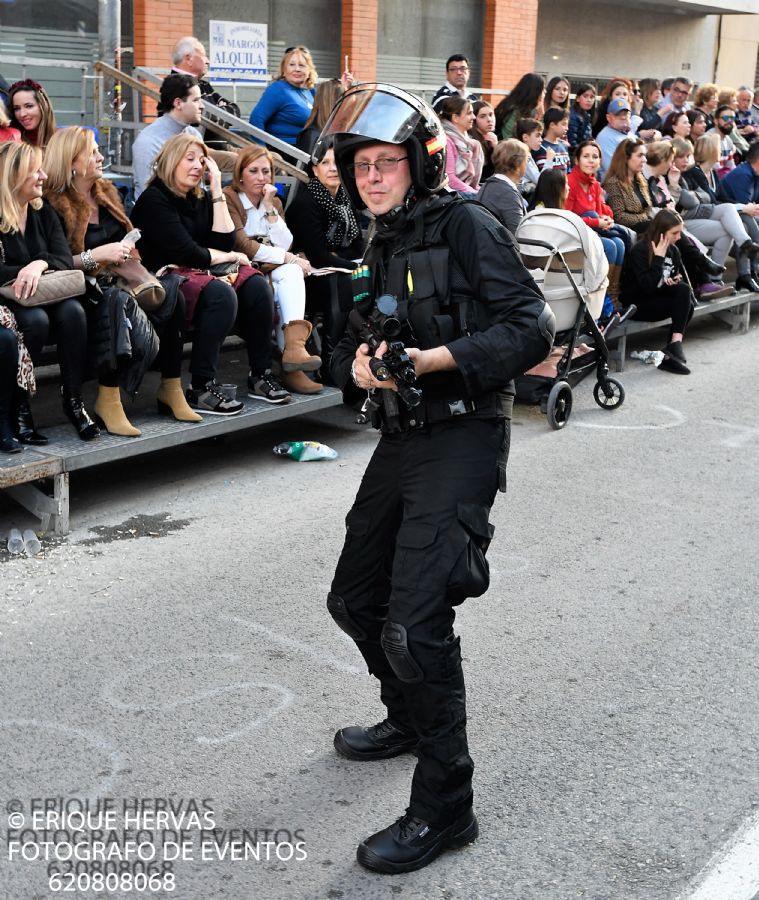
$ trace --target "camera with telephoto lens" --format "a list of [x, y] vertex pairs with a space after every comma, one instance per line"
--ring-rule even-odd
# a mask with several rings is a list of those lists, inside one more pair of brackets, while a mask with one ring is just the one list
[[376, 299], [376, 310], [366, 318], [360, 337], [367, 343], [373, 355], [384, 340], [388, 346], [383, 358], [372, 357], [369, 364], [374, 377], [380, 381], [395, 380], [399, 396], [410, 409], [418, 406], [422, 399], [422, 391], [416, 387], [416, 374], [414, 365], [399, 337], [402, 330], [402, 324], [397, 315], [398, 300], [393, 295], [385, 294]]

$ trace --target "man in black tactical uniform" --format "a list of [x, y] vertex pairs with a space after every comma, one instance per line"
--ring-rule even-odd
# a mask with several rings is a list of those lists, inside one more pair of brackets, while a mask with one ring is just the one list
[[[338, 102], [316, 146], [315, 159], [333, 144], [341, 179], [357, 206], [375, 215], [375, 230], [361, 269], [354, 273], [354, 305], [349, 332], [336, 348], [330, 365], [336, 385], [346, 385], [351, 378], [378, 401], [373, 420], [383, 433], [346, 520], [347, 535], [328, 598], [328, 609], [339, 626], [354, 639], [372, 674], [378, 679], [388, 718], [373, 727], [344, 727], [335, 736], [336, 751], [352, 760], [376, 760], [414, 751], [418, 757], [407, 814], [361, 843], [356, 856], [366, 868], [391, 873], [419, 870], [447, 848], [461, 846], [476, 839], [479, 829], [472, 808], [472, 761], [467, 746], [465, 692], [458, 636], [454, 635], [455, 604], [486, 591], [489, 579], [485, 552], [494, 531], [487, 518], [497, 490], [504, 490], [514, 378], [547, 356], [554, 333], [554, 320], [504, 228], [485, 209], [446, 190], [444, 131], [432, 109], [414, 96], [389, 85], [362, 85], [348, 91]], [[375, 358], [384, 356], [390, 340], [401, 340], [419, 378], [379, 380], [384, 375]]]

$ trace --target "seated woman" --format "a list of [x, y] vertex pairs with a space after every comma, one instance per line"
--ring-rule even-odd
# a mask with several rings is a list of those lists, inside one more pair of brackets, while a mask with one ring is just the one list
[[637, 306], [634, 318], [649, 321], [671, 318], [670, 332], [660, 369], [678, 374], [691, 374], [681, 345], [694, 308], [693, 298], [677, 246], [682, 237], [683, 222], [679, 214], [663, 208], [655, 216], [632, 249], [622, 277], [622, 301]]
[[[737, 272], [736, 288], [755, 292], [759, 291], [755, 275], [759, 270], [759, 229], [750, 208], [748, 212], [729, 202], [724, 202], [718, 194], [719, 185], [714, 180], [714, 168], [719, 161], [720, 145], [716, 134], [699, 138], [694, 149], [687, 143], [681, 148], [675, 143], [675, 148], [683, 150], [674, 156], [674, 165], [681, 173], [681, 191], [678, 206], [688, 229], [706, 243], [710, 243], [702, 235], [705, 230], [714, 230], [714, 225], [719, 225], [729, 237], [731, 244], [734, 240]], [[712, 257], [715, 261], [724, 263], [726, 256], [722, 260], [712, 250]], [[759, 213], [759, 206], [754, 212]]]
[[12, 141], [13, 142], [21, 140], [21, 135], [19, 129], [11, 127], [5, 104], [0, 97], [0, 142]]
[[481, 146], [478, 141], [472, 139], [467, 132], [472, 128], [475, 119], [471, 102], [459, 96], [450, 96], [443, 101], [439, 113], [447, 138], [446, 170], [450, 187], [463, 194], [477, 194], [484, 160]]
[[639, 83], [641, 105], [640, 112], [641, 122], [638, 129], [639, 135], [645, 140], [658, 140], [660, 136], [660, 130], [663, 125], [656, 106], [661, 99], [661, 82], [654, 78], [642, 78]]
[[483, 154], [483, 165], [481, 180], [488, 178], [493, 174], [494, 170], [492, 159], [492, 154], [498, 141], [495, 131], [495, 113], [493, 107], [485, 101], [479, 100], [472, 103], [472, 109], [475, 117], [473, 126], [469, 131], [469, 136], [480, 143]]
[[693, 144], [700, 137], [704, 135], [707, 129], [707, 122], [705, 114], [699, 110], [688, 110], [686, 114], [691, 125], [690, 134], [688, 138]]
[[565, 209], [566, 200], [568, 193], [566, 170], [558, 169], [545, 169], [539, 177], [537, 186], [528, 207], [527, 212], [537, 209]]
[[718, 96], [719, 94], [719, 89], [717, 85], [712, 83], [704, 83], [697, 88], [694, 99], [694, 109], [703, 113], [706, 120], [706, 130], [710, 129], [714, 127], [714, 114], [719, 104]]
[[289, 144], [295, 145], [299, 135], [304, 128], [313, 108], [314, 102], [314, 90], [318, 77], [310, 52], [302, 46], [288, 48], [280, 63], [278, 77], [268, 85], [250, 115], [250, 123]]
[[[249, 362], [248, 397], [272, 403], [284, 403], [291, 399], [271, 372], [271, 337], [273, 322], [273, 303], [270, 286], [258, 271], [250, 267], [248, 256], [234, 249], [235, 231], [221, 186], [221, 174], [204, 144], [191, 134], [181, 133], [168, 140], [155, 160], [155, 173], [147, 188], [139, 197], [132, 212], [132, 222], [143, 234], [137, 245], [146, 268], [156, 272], [168, 265], [175, 265], [189, 278], [182, 286], [186, 307], [186, 320], [194, 329], [192, 353], [190, 363], [191, 387], [185, 394], [190, 407], [202, 414], [228, 416], [240, 413], [244, 404], [226, 397], [215, 380], [221, 346], [235, 323], [247, 344]], [[209, 274], [209, 267], [230, 264], [241, 266], [232, 286], [228, 276]], [[210, 192], [205, 192], [202, 187], [204, 170], [209, 174]]]
[[573, 153], [582, 142], [591, 139], [592, 133], [593, 112], [595, 108], [596, 96], [595, 88], [589, 83], [582, 82], [575, 85], [576, 96], [571, 108], [567, 141]]
[[679, 112], [674, 111], [666, 117], [661, 130], [662, 138], [664, 139], [671, 140], [676, 137], [684, 139], [688, 139], [691, 129], [691, 124], [687, 112], [683, 111]]
[[43, 87], [31, 78], [15, 82], [10, 88], [8, 105], [11, 118], [10, 125], [20, 131], [22, 141], [44, 148], [56, 129], [56, 122], [51, 102]]
[[544, 112], [545, 81], [538, 73], [527, 73], [521, 77], [507, 97], [500, 101], [495, 110], [496, 118], [496, 133], [500, 139], [518, 138], [521, 136], [515, 132], [517, 121], [521, 119], [542, 119]]
[[[646, 163], [643, 173], [647, 181], [653, 204], [657, 209], [666, 208], [683, 213], [683, 208], [696, 206], [691, 195], [682, 196], [681, 170], [674, 165], [675, 153], [690, 155], [692, 148], [691, 143], [676, 136], [671, 140], [664, 140], [647, 145]], [[724, 271], [724, 263], [732, 245], [732, 239], [719, 222], [705, 222], [695, 214], [684, 232], [685, 236], [696, 239], [711, 252], [711, 260]], [[692, 283], [699, 298], [722, 296], [729, 292], [720, 279], [706, 280], [701, 276], [693, 276]]]
[[[341, 184], [334, 156], [334, 151], [330, 148], [319, 163], [311, 166], [309, 185], [301, 187], [285, 213], [286, 222], [293, 236], [293, 250], [305, 255], [311, 265], [317, 268], [337, 268], [353, 270], [363, 255], [364, 243], [353, 205], [347, 192]], [[324, 326], [321, 355], [323, 360], [322, 377], [326, 379], [329, 368], [329, 358], [334, 347], [343, 336], [348, 316], [353, 306], [353, 295], [350, 275], [337, 273], [326, 277], [309, 278], [307, 284], [307, 306], [311, 312], [323, 314]]]
[[232, 185], [224, 189], [230, 214], [235, 227], [235, 248], [242, 252], [271, 278], [278, 318], [275, 331], [282, 358], [282, 381], [286, 388], [301, 393], [317, 393], [323, 388], [307, 377], [304, 372], [316, 371], [321, 365], [321, 358], [308, 354], [305, 344], [311, 333], [311, 324], [305, 320], [306, 291], [303, 277], [312, 271], [309, 261], [289, 252], [293, 237], [285, 222], [283, 209], [273, 182], [274, 165], [271, 153], [261, 146], [254, 145], [239, 152], [234, 170]]
[[493, 153], [494, 174], [483, 183], [477, 198], [484, 205], [497, 217], [513, 236], [525, 212], [525, 203], [518, 187], [525, 174], [530, 153], [529, 149], [523, 142], [513, 139], [498, 142]]
[[[53, 209], [42, 200], [43, 187], [47, 177], [42, 167], [42, 151], [27, 142], [0, 144], [0, 285], [13, 280], [16, 300], [24, 299], [35, 293], [42, 273], [51, 270], [72, 270], [73, 259], [58, 217]], [[85, 308], [79, 298], [71, 297], [46, 306], [27, 307], [11, 300], [7, 304], [15, 317], [33, 361], [39, 362], [43, 347], [51, 340], [55, 342], [61, 375], [63, 410], [81, 439], [88, 441], [99, 436], [99, 430], [86, 411], [82, 399], [82, 387], [87, 367], [88, 323]], [[18, 437], [23, 443], [44, 444], [48, 440], [36, 432], [30, 411], [28, 394], [23, 390], [18, 397]]]
[[[631, 229], [639, 234], [646, 231], [658, 208], [651, 195], [648, 183], [643, 173], [647, 157], [647, 148], [640, 139], [623, 141], [616, 149], [603, 185], [607, 193], [607, 202], [613, 211], [615, 222]], [[692, 283], [698, 285], [711, 277], [719, 277], [725, 269], [712, 260], [690, 238], [681, 236], [678, 246], [682, 259]], [[660, 201], [666, 203], [674, 212], [674, 201], [664, 199]]]
[[593, 140], [585, 140], [577, 147], [575, 155], [575, 164], [568, 176], [568, 193], [565, 208], [581, 217], [600, 237], [609, 265], [609, 279], [608, 292], [612, 309], [618, 309], [621, 271], [626, 251], [632, 245], [628, 231], [616, 225], [611, 207], [605, 202], [602, 189], [596, 177], [602, 163], [601, 147]]
[[[0, 452], [13, 454], [20, 452], [23, 448], [18, 436], [18, 396], [21, 392], [26, 396], [35, 390], [35, 385], [32, 362], [24, 343], [13, 314], [8, 307], [0, 305]], [[27, 440], [26, 443], [46, 444], [47, 440], [37, 433], [38, 440], [34, 441]]]
[[[111, 302], [112, 279], [124, 261], [135, 256], [133, 243], [123, 241], [133, 227], [124, 210], [119, 193], [113, 185], [102, 177], [103, 156], [99, 151], [92, 131], [78, 126], [58, 130], [48, 143], [44, 161], [48, 176], [44, 191], [46, 199], [59, 215], [74, 259], [74, 267], [97, 279], [102, 303]], [[162, 378], [157, 397], [159, 411], [172, 413], [177, 420], [192, 422], [201, 421], [201, 416], [189, 409], [181, 388], [180, 373], [183, 347], [184, 307], [180, 294], [172, 315], [156, 329], [160, 337], [159, 362]], [[120, 370], [103, 363], [98, 370], [98, 395], [94, 408], [99, 424], [112, 434], [135, 437], [142, 433], [128, 421], [123, 408], [119, 388]]]
[[562, 76], [554, 76], [548, 82], [545, 93], [545, 101], [544, 105], [546, 111], [551, 108], [558, 108], [569, 114], [570, 108], [570, 85], [568, 80]]
[[318, 84], [315, 91], [313, 108], [302, 130], [298, 136], [296, 143], [297, 147], [310, 155], [319, 136], [335, 104], [344, 91], [342, 79], [333, 78]]

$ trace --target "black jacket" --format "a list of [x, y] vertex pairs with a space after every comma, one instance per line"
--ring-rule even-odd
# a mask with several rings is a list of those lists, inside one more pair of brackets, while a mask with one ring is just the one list
[[[636, 295], [653, 295], [659, 288], [659, 284], [664, 273], [665, 259], [653, 254], [649, 260], [649, 251], [650, 245], [647, 238], [641, 238], [632, 248], [625, 260], [621, 282], [621, 298], [625, 306], [635, 302]], [[672, 268], [674, 274], [682, 274], [684, 281], [687, 277], [684, 271], [680, 252], [676, 246], [670, 245], [667, 251], [668, 261]]]
[[42, 206], [38, 211], [29, 206], [25, 233], [0, 233], [0, 286], [15, 279], [19, 271], [31, 262], [37, 260], [44, 260], [50, 269], [59, 270], [73, 269], [73, 258], [57, 213], [44, 200]]
[[505, 183], [503, 179], [494, 175], [483, 182], [477, 197], [478, 201], [487, 207], [509, 231], [513, 236], [525, 213], [522, 197], [517, 187]]
[[130, 396], [134, 397], [143, 377], [158, 354], [159, 340], [152, 325], [130, 293], [111, 286], [103, 291], [104, 299], [99, 303], [94, 338], [95, 357], [98, 370], [105, 368], [119, 372], [120, 385]]
[[[418, 382], [427, 400], [476, 400], [506, 389], [513, 393], [512, 379], [542, 361], [551, 349], [555, 326], [553, 316], [535, 283], [521, 261], [513, 240], [504, 227], [483, 207], [448, 194], [420, 200], [408, 213], [402, 212], [386, 230], [379, 219], [376, 233], [364, 259], [374, 272], [373, 296], [377, 297], [388, 289], [386, 273], [394, 260], [409, 261], [413, 274], [414, 254], [408, 252], [420, 238], [426, 223], [445, 215], [440, 242], [444, 255], [435, 260], [439, 262], [448, 256], [447, 296], [437, 296], [437, 288], [427, 295], [419, 278], [413, 280], [414, 291], [406, 297], [410, 322], [426, 315], [425, 308], [438, 310], [437, 320], [444, 331], [448, 320], [455, 333], [451, 340], [422, 339], [421, 328], [415, 328], [416, 343], [408, 346], [447, 346], [458, 366], [457, 370], [422, 375]], [[332, 354], [331, 373], [337, 385], [346, 386], [359, 341], [356, 333], [350, 329]], [[465, 308], [470, 334], [462, 334], [458, 322], [460, 307]], [[425, 247], [424, 239], [415, 246]]]
[[305, 186], [301, 186], [285, 212], [286, 223], [293, 236], [292, 252], [303, 252], [313, 267], [317, 268], [332, 267], [353, 269], [356, 264], [352, 261], [363, 256], [363, 240], [360, 232], [351, 244], [339, 248], [330, 245], [327, 235], [329, 224], [327, 212], [315, 199]]
[[200, 269], [208, 269], [211, 257], [208, 248], [227, 252], [234, 249], [235, 232], [223, 233], [213, 231], [213, 204], [209, 195], [205, 193], [199, 198], [189, 193], [185, 198], [175, 195], [163, 182], [156, 178], [148, 186], [139, 197], [132, 211], [131, 220], [135, 227], [141, 230], [142, 236], [137, 245], [144, 265], [154, 273], [167, 264], [171, 264]]

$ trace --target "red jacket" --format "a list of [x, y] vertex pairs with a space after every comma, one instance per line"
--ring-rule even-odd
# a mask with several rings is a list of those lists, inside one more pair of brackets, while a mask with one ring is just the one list
[[[588, 176], [575, 166], [567, 177], [569, 188], [569, 193], [565, 203], [565, 208], [581, 216], [590, 227], [598, 229], [598, 218], [594, 216], [587, 216], [587, 212], [595, 212], [598, 217], [607, 216], [613, 219], [613, 212], [610, 206], [604, 202], [602, 188], [595, 175]], [[589, 187], [586, 192], [585, 187]]]

